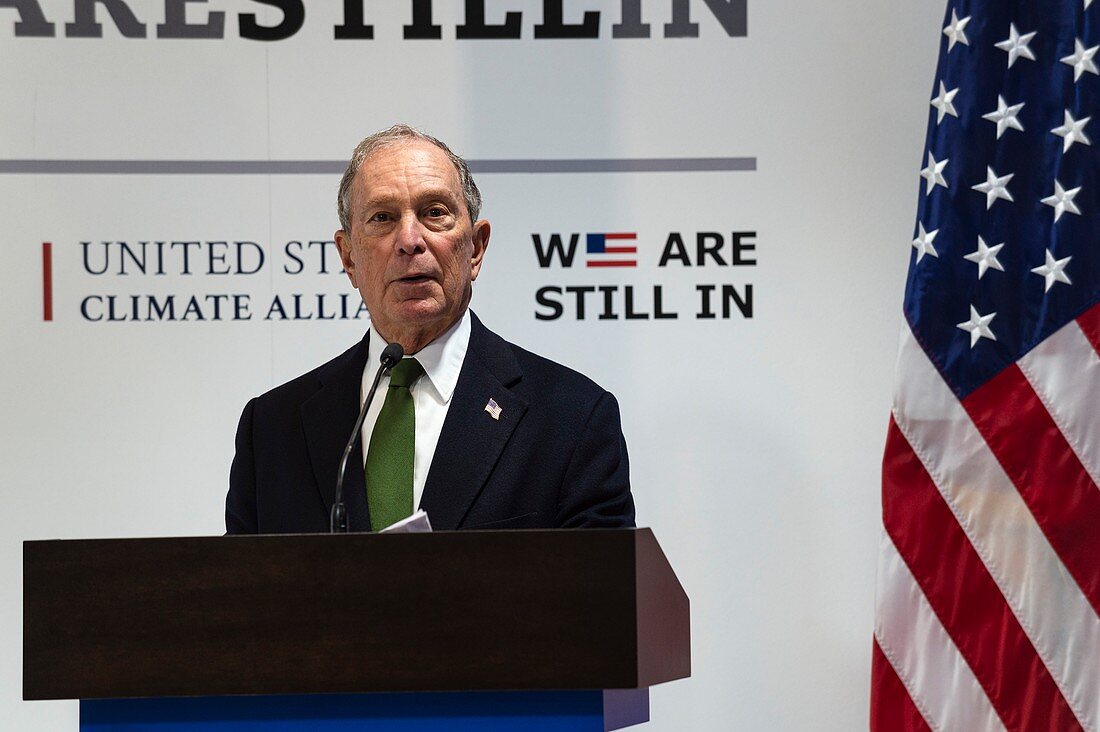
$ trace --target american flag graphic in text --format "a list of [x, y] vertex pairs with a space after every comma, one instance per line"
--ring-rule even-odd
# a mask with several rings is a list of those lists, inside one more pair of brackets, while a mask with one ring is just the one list
[[946, 10], [921, 167], [894, 400], [883, 462], [883, 521], [872, 659], [871, 729], [877, 731], [1100, 730], [1100, 305], [1100, 149], [1100, 123], [1094, 123], [1100, 91], [1100, 3], [1093, 0], [953, 0]]
[[636, 233], [586, 233], [586, 267], [636, 267], [637, 261]]

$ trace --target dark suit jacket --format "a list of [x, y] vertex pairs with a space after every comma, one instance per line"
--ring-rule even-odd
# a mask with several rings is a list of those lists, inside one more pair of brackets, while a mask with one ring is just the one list
[[[627, 454], [616, 399], [581, 374], [505, 342], [473, 316], [470, 343], [434, 456], [420, 504], [437, 530], [470, 529], [634, 526], [634, 503], [630, 492]], [[318, 368], [247, 403], [239, 424], [226, 504], [227, 533], [294, 533], [327, 531], [340, 458], [357, 417], [363, 371], [368, 359], [368, 337], [358, 345]], [[352, 532], [370, 530], [360, 440], [356, 440], [345, 480], [344, 496]], [[484, 409], [491, 397], [503, 409], [497, 421]]]

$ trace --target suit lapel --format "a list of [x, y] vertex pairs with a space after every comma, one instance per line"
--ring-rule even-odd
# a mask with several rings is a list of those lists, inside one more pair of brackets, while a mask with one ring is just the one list
[[[365, 336], [361, 343], [347, 352], [319, 374], [321, 388], [302, 405], [301, 412], [312, 469], [325, 509], [330, 512], [334, 499], [340, 461], [359, 411], [363, 370], [368, 359], [368, 340]], [[353, 531], [369, 531], [370, 523], [366, 499], [361, 440], [357, 440], [350, 456], [344, 479], [343, 499], [348, 511], [349, 528]]]
[[[433, 527], [438, 530], [453, 530], [457, 528], [484, 485], [512, 434], [527, 409], [527, 403], [509, 388], [521, 379], [521, 371], [508, 344], [485, 328], [473, 315], [470, 343], [433, 459], [420, 505], [428, 514]], [[500, 409], [498, 419], [494, 419], [485, 408], [491, 398]]]

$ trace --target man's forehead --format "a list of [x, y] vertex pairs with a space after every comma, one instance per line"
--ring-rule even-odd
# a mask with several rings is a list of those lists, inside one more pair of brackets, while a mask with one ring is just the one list
[[428, 142], [417, 140], [390, 143], [374, 151], [363, 160], [357, 175], [357, 187], [383, 187], [391, 185], [406, 185], [413, 183], [449, 187], [457, 191], [460, 187], [459, 175], [455, 166], [443, 150]]
[[356, 209], [365, 210], [377, 205], [387, 205], [403, 202], [408, 199], [415, 204], [431, 201], [438, 201], [452, 204], [456, 204], [462, 200], [460, 193], [453, 187], [444, 184], [436, 185], [429, 185], [426, 180], [410, 189], [403, 186], [398, 186], [382, 184], [365, 187], [356, 198]]

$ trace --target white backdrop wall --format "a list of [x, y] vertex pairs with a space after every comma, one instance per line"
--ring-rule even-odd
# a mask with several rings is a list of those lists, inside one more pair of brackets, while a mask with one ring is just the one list
[[[238, 13], [275, 26], [283, 14], [253, 1], [221, 0], [187, 5], [190, 23], [224, 11], [222, 39], [157, 39], [165, 2], [129, 2], [149, 38], [123, 38], [101, 7], [103, 38], [65, 38], [74, 2], [41, 2], [55, 37], [16, 37], [17, 11], [0, 7], [0, 160], [340, 161], [364, 135], [400, 120], [422, 127], [472, 160], [527, 159], [756, 158], [755, 171], [636, 173], [484, 173], [478, 176], [494, 233], [473, 306], [489, 325], [511, 340], [583, 371], [619, 396], [631, 456], [639, 522], [653, 528], [692, 600], [694, 677], [653, 691], [651, 730], [851, 730], [866, 727], [881, 450], [887, 421], [901, 298], [943, 4], [748, 0], [748, 36], [730, 38], [702, 0], [688, 2], [698, 38], [662, 38], [674, 1], [643, 0], [651, 39], [613, 39], [621, 2], [566, 0], [566, 22], [600, 10], [599, 39], [533, 39], [543, 4], [516, 0], [485, 2], [488, 22], [522, 11], [520, 40], [457, 40], [464, 4], [436, 1], [440, 40], [404, 40], [410, 2], [366, 3], [375, 40], [333, 40], [343, 7], [336, 1], [309, 3], [303, 28], [285, 41], [261, 42], [239, 38]], [[321, 274], [318, 244], [337, 228], [333, 205], [339, 174], [48, 174], [38, 162], [35, 173], [0, 172], [0, 336], [0, 489], [0, 717], [6, 730], [76, 730], [76, 704], [21, 702], [21, 543], [24, 539], [219, 534], [236, 421], [245, 400], [337, 354], [361, 336], [363, 320], [268, 320], [270, 301], [338, 304], [340, 293], [355, 296], [333, 263]], [[638, 266], [627, 270], [538, 265], [532, 236], [617, 231], [637, 232]], [[634, 287], [635, 309], [653, 314], [653, 286], [679, 318], [625, 320], [622, 288], [614, 295], [618, 320], [598, 319], [603, 300], [592, 295], [583, 321], [568, 300], [561, 319], [538, 320], [537, 289], [582, 285]], [[728, 243], [732, 232], [754, 232], [753, 267], [657, 265], [669, 233], [681, 232], [691, 252], [697, 232], [720, 232]], [[206, 320], [101, 321], [109, 294], [126, 313], [130, 295], [163, 297], [175, 294], [180, 317], [190, 295], [199, 296]], [[141, 273], [103, 242], [230, 242], [192, 251], [188, 275], [178, 248], [166, 247], [165, 274]], [[753, 286], [753, 317], [695, 319], [699, 284]], [[266, 257], [256, 273], [210, 274], [234, 265], [232, 241], [256, 242]], [[43, 320], [42, 242], [52, 243], [53, 320]], [[206, 295], [247, 296], [249, 318], [233, 320], [227, 299], [216, 322]], [[285, 249], [290, 241], [303, 242], [301, 274]]]

